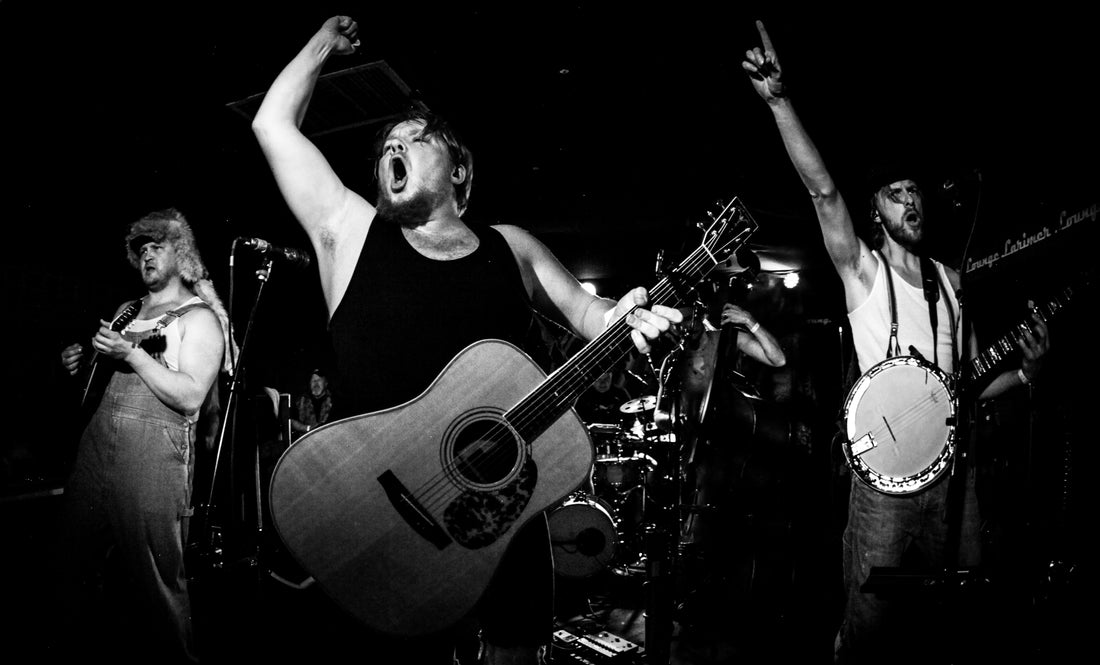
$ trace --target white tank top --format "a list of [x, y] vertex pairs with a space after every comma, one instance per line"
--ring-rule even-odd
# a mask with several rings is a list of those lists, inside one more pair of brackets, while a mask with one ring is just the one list
[[[174, 317], [160, 332], [165, 338], [165, 348], [161, 356], [166, 366], [173, 371], [179, 371], [179, 359], [181, 340], [178, 317]], [[140, 333], [145, 332], [155, 328], [164, 315], [163, 314], [151, 319], [135, 319], [125, 328], [123, 332]], [[173, 309], [178, 309], [188, 305], [204, 302], [197, 295]]]
[[[865, 372], [873, 365], [886, 359], [891, 325], [889, 295], [885, 270], [891, 270], [897, 307], [898, 327], [898, 342], [902, 355], [912, 355], [908, 346], [913, 345], [928, 362], [933, 362], [932, 336], [928, 308], [923, 289], [910, 285], [876, 252], [878, 267], [872, 289], [865, 302], [848, 313], [855, 348], [861, 372]], [[942, 296], [937, 302], [937, 325], [936, 342], [939, 367], [947, 373], [955, 371], [951, 336], [951, 319]], [[955, 318], [959, 316], [959, 304], [942, 265], [933, 260], [949, 298]], [[961, 353], [961, 325], [956, 324], [956, 338]]]

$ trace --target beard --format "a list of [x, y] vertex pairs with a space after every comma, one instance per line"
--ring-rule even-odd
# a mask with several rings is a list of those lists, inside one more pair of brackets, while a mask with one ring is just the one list
[[914, 228], [902, 220], [895, 224], [887, 223], [883, 224], [885, 232], [899, 245], [912, 252], [916, 252], [920, 247], [923, 236], [923, 218], [921, 218], [921, 225]]
[[403, 226], [418, 226], [427, 222], [438, 207], [443, 203], [445, 198], [442, 193], [423, 188], [417, 190], [411, 197], [403, 201], [394, 201], [386, 191], [382, 193], [376, 206], [377, 214], [386, 221]]

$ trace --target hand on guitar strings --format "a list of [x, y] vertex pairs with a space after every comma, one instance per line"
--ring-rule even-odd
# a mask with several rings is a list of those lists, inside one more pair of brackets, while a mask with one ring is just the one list
[[111, 329], [111, 321], [100, 320], [101, 326], [92, 341], [92, 345], [95, 350], [104, 355], [118, 360], [125, 359], [127, 355], [135, 349], [136, 345], [128, 341], [118, 332]]
[[1048, 328], [1032, 301], [1028, 301], [1028, 306], [1031, 311], [1032, 325], [1021, 325], [1020, 333], [1017, 337], [1017, 343], [1022, 352], [1021, 371], [1026, 377], [1028, 382], [1035, 379], [1041, 370], [1043, 359], [1050, 347], [1049, 332]]
[[617, 320], [625, 314], [625, 322], [632, 328], [631, 337], [638, 351], [648, 355], [653, 349], [651, 342], [656, 340], [669, 331], [673, 323], [680, 323], [683, 319], [681, 312], [677, 309], [661, 305], [655, 305], [649, 309], [642, 307], [648, 303], [648, 291], [643, 287], [637, 287], [622, 297], [615, 306], [611, 320]]

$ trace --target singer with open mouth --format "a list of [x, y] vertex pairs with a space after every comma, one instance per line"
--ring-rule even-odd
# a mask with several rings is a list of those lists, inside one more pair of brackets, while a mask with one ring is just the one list
[[[362, 32], [350, 16], [332, 16], [274, 80], [253, 122], [253, 129], [282, 194], [311, 241], [316, 254], [335, 357], [332, 388], [340, 419], [401, 406], [423, 394], [420, 405], [433, 395], [426, 391], [456, 354], [482, 340], [503, 340], [522, 348], [536, 308], [586, 340], [594, 340], [622, 318], [640, 352], [683, 317], [675, 308], [648, 305], [646, 288], [634, 288], [617, 301], [590, 295], [537, 238], [516, 225], [484, 225], [464, 219], [469, 204], [475, 166], [469, 149], [449, 123], [420, 105], [382, 129], [375, 147], [374, 200], [369, 200], [341, 181], [319, 149], [299, 129], [318, 76], [331, 56], [353, 54]], [[483, 663], [534, 663], [544, 658], [553, 624], [553, 570], [545, 515], [541, 512], [518, 529], [509, 527], [513, 514], [555, 469], [522, 465], [516, 485], [479, 495], [505, 508], [499, 516], [488, 518], [486, 505], [466, 505], [458, 498], [444, 518], [456, 520], [434, 534], [442, 542], [453, 537], [470, 547], [469, 569], [448, 571], [436, 586], [396, 596], [389, 608], [372, 608], [370, 595], [412, 569], [419, 541], [410, 542], [408, 550], [388, 563], [384, 557], [339, 553], [362, 561], [363, 570], [338, 566], [324, 591], [341, 605], [366, 613], [378, 611], [380, 622], [393, 621], [397, 633], [414, 633], [419, 627], [400, 620], [402, 612], [416, 613], [419, 603], [458, 604], [461, 584], [506, 537], [514, 539], [470, 615], [430, 637], [391, 639], [363, 630], [327, 605], [328, 598], [315, 599], [325, 620], [313, 622], [326, 638], [312, 641], [310, 650], [332, 648], [334, 657], [367, 644], [382, 662], [452, 663], [456, 641], [479, 633]], [[307, 448], [340, 430], [339, 420], [304, 436], [297, 445]], [[407, 489], [389, 466], [389, 496]], [[374, 574], [372, 588], [351, 589], [349, 580]], [[298, 546], [310, 553], [314, 545], [305, 538]], [[323, 567], [329, 556], [317, 551]], [[277, 470], [272, 495], [279, 490]], [[424, 530], [436, 527], [425, 518]], [[372, 478], [365, 492], [379, 483]], [[369, 552], [386, 544], [372, 543]]]

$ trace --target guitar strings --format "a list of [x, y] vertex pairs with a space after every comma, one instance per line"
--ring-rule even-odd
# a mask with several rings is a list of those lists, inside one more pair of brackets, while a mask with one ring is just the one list
[[[623, 343], [629, 341], [630, 328], [626, 324], [624, 315], [614, 323], [602, 340], [598, 338], [591, 348], [584, 349], [554, 373], [567, 375], [562, 390], [554, 392], [549, 397], [557, 399], [555, 421], [562, 413], [561, 406], [567, 406], [561, 396], [562, 392], [567, 395], [584, 385], [591, 385], [590, 375], [615, 351], [620, 351], [620, 357], [629, 352], [629, 346]], [[545, 395], [554, 379], [552, 374], [536, 389], [505, 414], [504, 422], [511, 422], [517, 431], [522, 431], [538, 421], [539, 411], [547, 408]], [[512, 447], [501, 443], [514, 440], [507, 425], [503, 422], [498, 424], [477, 443], [464, 450], [454, 461], [445, 465], [445, 471], [455, 471], [459, 464], [488, 448], [493, 448], [485, 461], [511, 453]], [[418, 498], [423, 496], [424, 506], [437, 510], [441, 492], [444, 502], [451, 500], [446, 491], [453, 487], [448, 481], [447, 473], [442, 473], [429, 480], [416, 494]], [[652, 289], [651, 298], [653, 303], [659, 304], [674, 293], [665, 279]], [[683, 265], [691, 270], [696, 270], [706, 263], [695, 256], [698, 250]], [[461, 494], [461, 488], [455, 488], [454, 495]], [[568, 400], [570, 405], [576, 398]], [[636, 305], [628, 314], [636, 310]]]
[[[498, 461], [510, 454], [513, 448], [509, 443], [513, 441], [512, 429], [519, 433], [536, 426], [540, 418], [546, 419], [546, 427], [556, 421], [577, 398], [562, 399], [594, 382], [590, 379], [595, 369], [603, 367], [610, 357], [618, 351], [615, 363], [629, 352], [630, 327], [624, 322], [639, 306], [635, 305], [627, 314], [621, 317], [589, 347], [584, 348], [505, 414], [502, 422], [497, 423], [476, 442], [445, 463], [443, 471], [428, 479], [414, 492], [414, 496], [425, 508], [433, 513], [463, 491], [449, 482], [449, 475], [458, 472], [459, 465], [470, 461], [474, 456], [489, 450], [484, 462]], [[712, 256], [705, 243], [682, 262], [681, 267], [692, 273], [701, 269]], [[667, 278], [662, 280], [650, 291], [650, 304], [662, 304], [678, 295]], [[544, 396], [555, 376], [568, 374], [561, 389]], [[529, 435], [530, 440], [538, 435]]]
[[907, 408], [900, 411], [897, 418], [889, 421], [889, 425], [877, 425], [868, 429], [868, 433], [877, 438], [894, 438], [895, 432], [904, 429], [923, 418], [935, 410], [936, 406], [942, 402], [936, 397], [948, 397], [945, 387], [935, 393], [917, 401]]
[[[967, 364], [961, 374], [969, 380], [987, 371], [1006, 357], [1015, 347], [1022, 334], [1022, 328], [1031, 326], [1028, 322], [1021, 322], [1014, 329], [1003, 335], [985, 350]], [[914, 418], [922, 417], [932, 409], [922, 407], [930, 402], [936, 402], [934, 395], [914, 403], [911, 407], [900, 412], [899, 417], [893, 422], [899, 429], [912, 423]], [[1058, 310], [1065, 306], [1061, 301], [1062, 295], [1034, 308], [1044, 323], [1048, 322]], [[868, 430], [873, 436], [890, 435], [889, 427], [879, 426]], [[948, 392], [944, 388], [943, 393]]]

